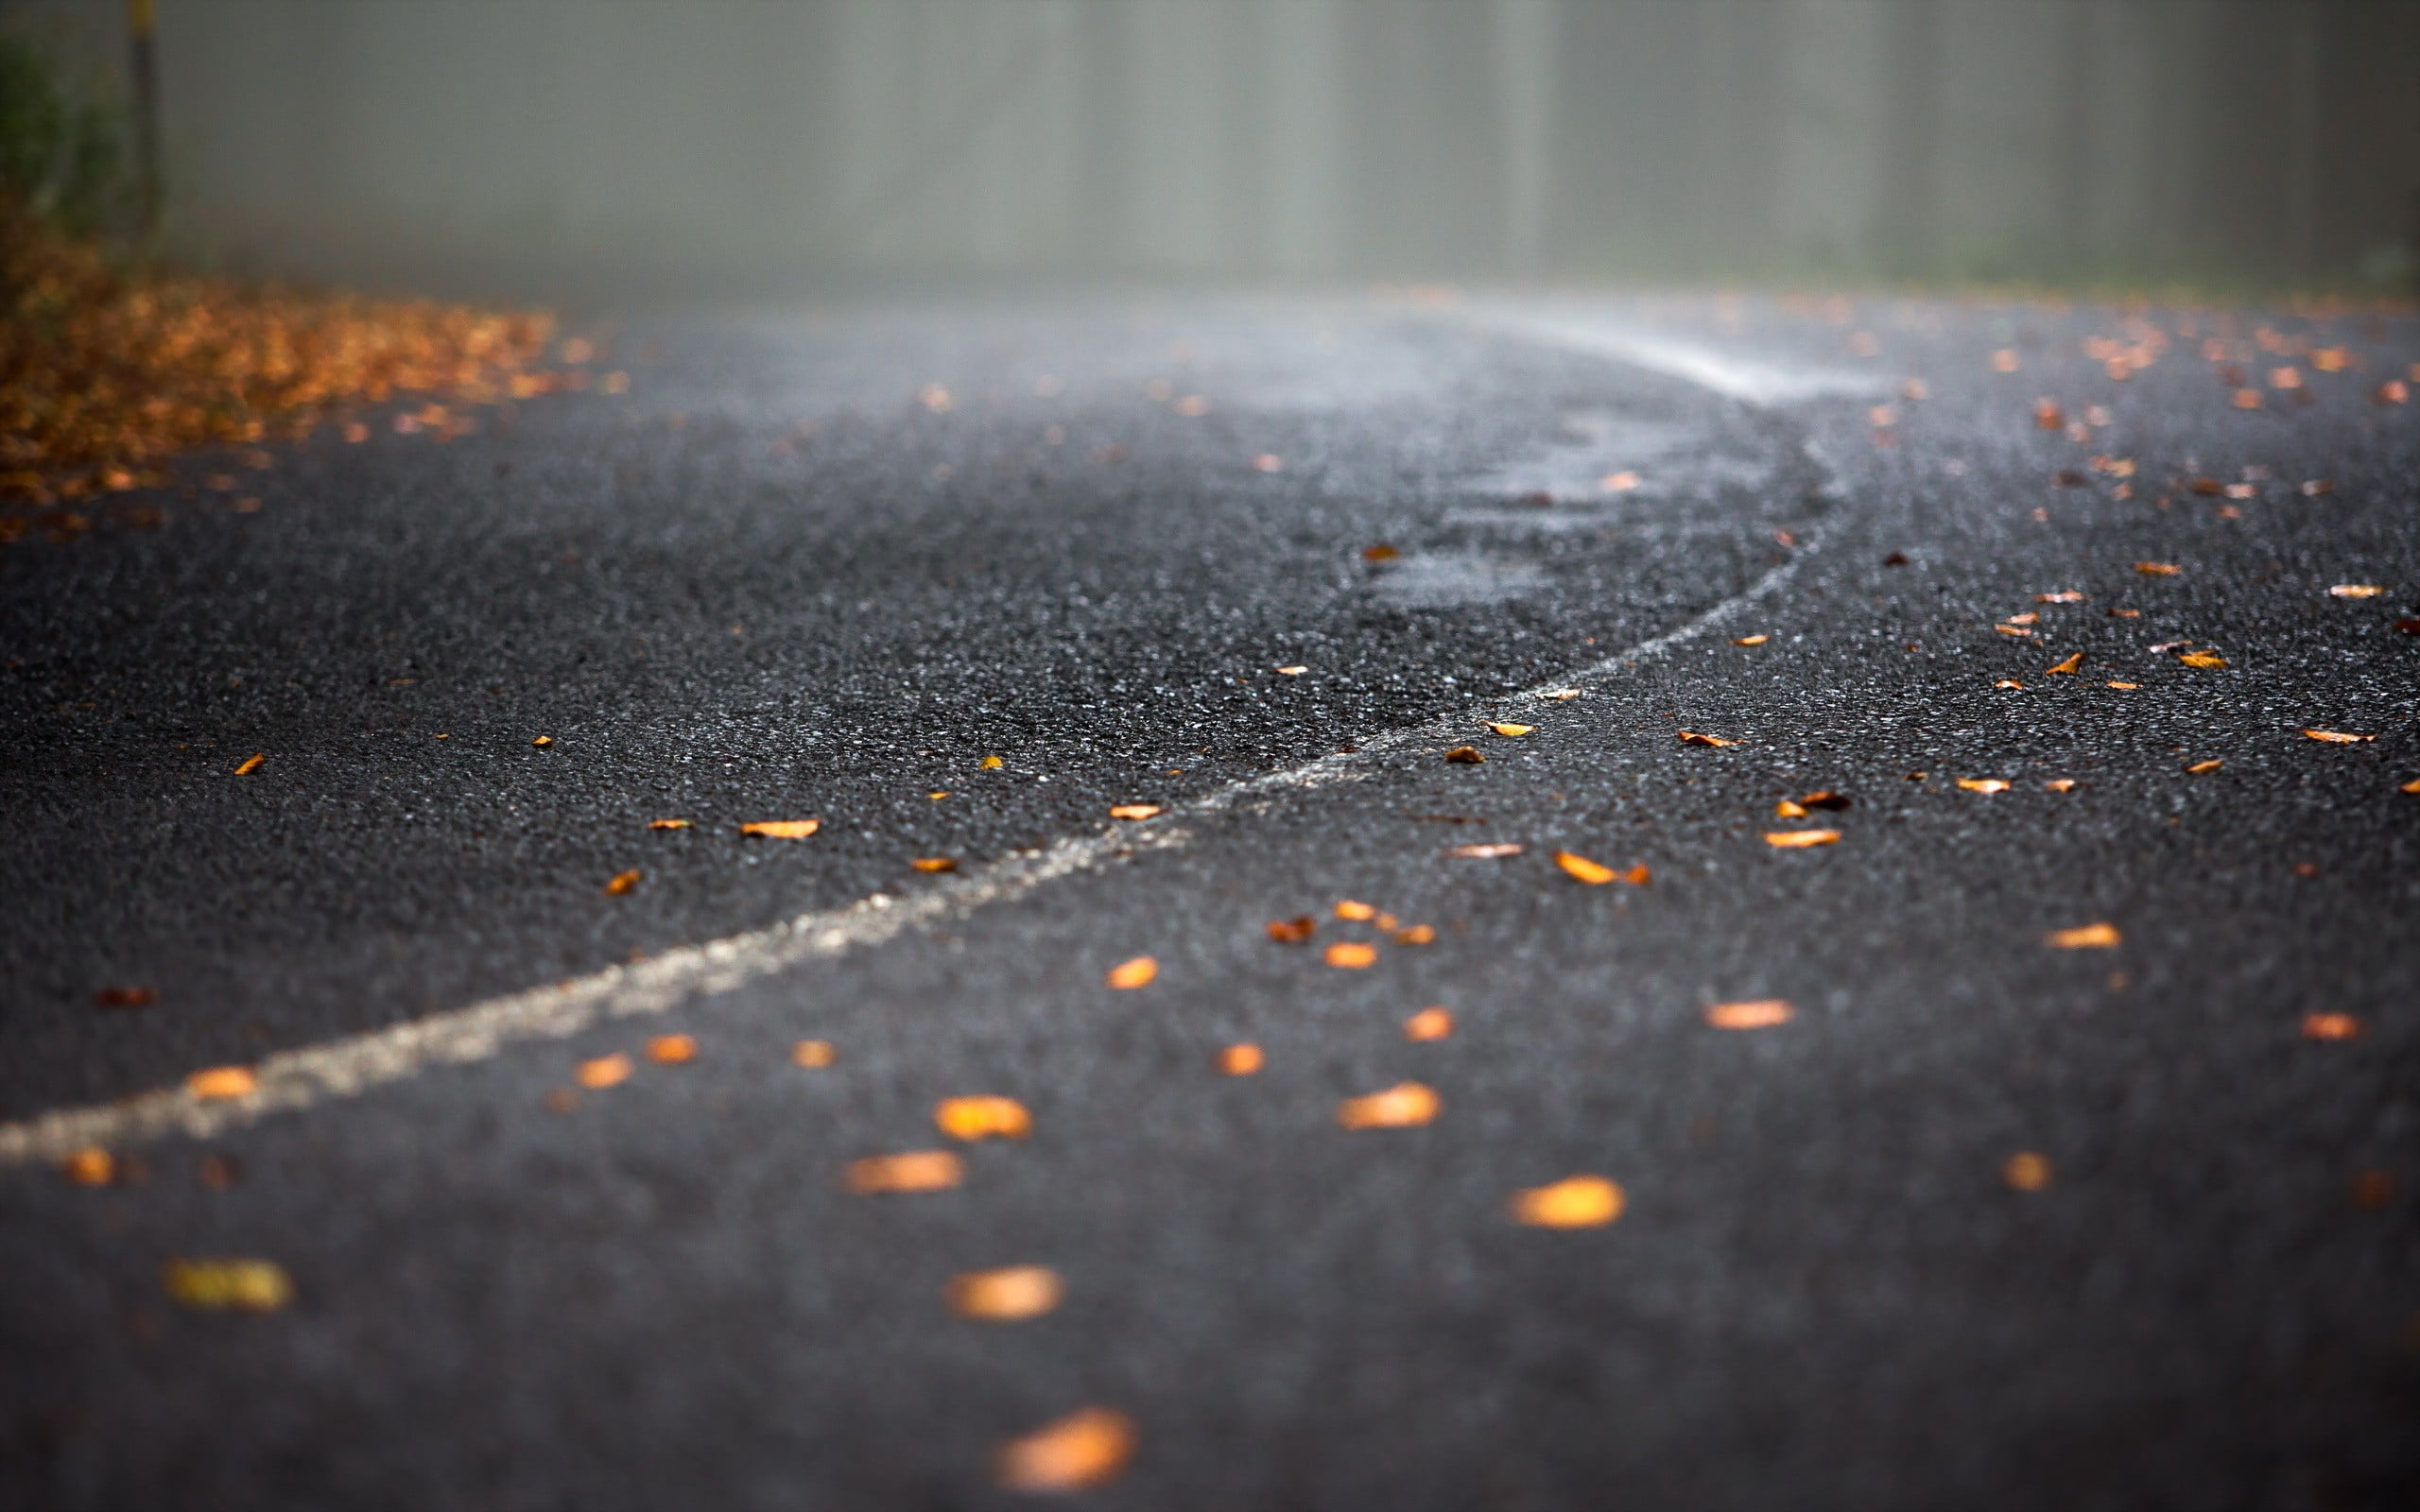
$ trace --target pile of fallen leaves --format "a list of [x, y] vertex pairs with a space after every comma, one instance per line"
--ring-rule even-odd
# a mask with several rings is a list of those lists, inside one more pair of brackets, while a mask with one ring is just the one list
[[551, 318], [429, 302], [374, 301], [121, 266], [96, 242], [70, 237], [36, 217], [0, 204], [0, 493], [47, 504], [163, 481], [149, 470], [163, 456], [199, 446], [299, 437], [350, 406], [424, 393], [476, 404], [548, 391], [554, 375], [534, 372], [552, 330]]

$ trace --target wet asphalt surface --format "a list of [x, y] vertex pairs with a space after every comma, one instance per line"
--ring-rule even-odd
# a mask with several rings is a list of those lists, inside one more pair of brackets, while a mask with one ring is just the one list
[[[637, 318], [607, 334], [631, 391], [534, 401], [460, 438], [317, 439], [239, 470], [251, 514], [203, 487], [123, 502], [70, 543], [30, 534], [0, 557], [7, 848], [0, 1118], [96, 1102], [864, 898], [952, 885], [909, 864], [946, 856], [968, 877], [1150, 801], [1128, 855], [834, 959], [215, 1136], [131, 1147], [102, 1190], [37, 1165], [0, 1172], [0, 1487], [27, 1506], [983, 1506], [1025, 1501], [992, 1485], [995, 1445], [1088, 1404], [1129, 1414], [1139, 1446], [1104, 1506], [2400, 1506], [2420, 1495], [2420, 421], [2372, 392], [2420, 356], [2412, 320], [2151, 310], [2167, 350], [2123, 383], [2083, 343], [2148, 339], [2123, 310], [2019, 306], [1303, 301], [1164, 298]], [[958, 1190], [866, 1197], [841, 1183], [856, 1157], [935, 1146], [934, 1101], [971, 1092], [1022, 1099], [1032, 1137], [969, 1146]], [[297, 1296], [263, 1316], [184, 1312], [161, 1294], [162, 1263], [189, 1254], [274, 1258]], [[948, 1278], [1011, 1263], [1057, 1268], [1063, 1305], [1017, 1324], [954, 1316]], [[1617, 1223], [1561, 1232], [1509, 1222], [1510, 1194], [1583, 1171], [1624, 1187]], [[547, 1107], [579, 1060], [688, 1033], [699, 1057]], [[1414, 1078], [1443, 1101], [1426, 1127], [1344, 1131], [1337, 1102]], [[1708, 1004], [1784, 997], [1796, 1017], [1751, 1033], [1708, 1028]], [[1330, 912], [1347, 898], [1437, 931], [1414, 947]], [[1312, 762], [1322, 780], [1201, 811], [1187, 804]], [[1548, 859], [1561, 847], [1653, 880], [1582, 886]], [[740, 821], [813, 816], [811, 840], [742, 840]], [[2117, 946], [2060, 951], [2047, 933], [2105, 920]], [[1852, 806], [1777, 818], [1776, 801], [1823, 788]], [[1404, 1018], [1447, 1005], [1450, 1038], [1409, 1042]], [[1219, 1046], [1262, 1046], [1257, 1076], [1217, 1074]], [[1115, 992], [1102, 973], [1148, 953], [1158, 979]], [[1821, 824], [1839, 843], [1785, 851], [1762, 836]], [[1311, 943], [1272, 942], [1266, 919], [1318, 916]], [[1333, 941], [1374, 943], [1369, 969], [1326, 966]], [[2048, 1160], [2038, 1191], [2003, 1176], [2018, 1151]], [[2352, 1038], [2309, 1038], [2310, 1013], [2350, 1015]]]

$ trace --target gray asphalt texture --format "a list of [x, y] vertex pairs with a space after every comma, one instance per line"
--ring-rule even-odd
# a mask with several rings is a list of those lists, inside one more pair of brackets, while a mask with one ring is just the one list
[[[0, 554], [8, 910], [0, 919], [0, 1118], [95, 1102], [869, 896], [940, 886], [911, 857], [981, 868], [1156, 802], [1126, 857], [838, 959], [230, 1132], [130, 1149], [106, 1190], [37, 1167], [0, 1171], [0, 1503], [43, 1507], [990, 1507], [995, 1446], [1087, 1404], [1129, 1414], [1139, 1446], [1100, 1506], [2398, 1507], [2420, 1499], [2420, 421], [2372, 392], [2420, 357], [2420, 323], [2362, 315], [2148, 310], [2171, 347], [2122, 384], [2083, 344], [2129, 335], [2126, 311], [2087, 306], [1612, 300], [1565, 305], [1163, 297], [636, 318], [605, 334], [631, 391], [536, 400], [462, 438], [301, 442], [243, 477], [257, 513], [197, 487], [122, 501], [168, 520]], [[849, 1160], [938, 1144], [935, 1100], [973, 1092], [1022, 1099], [1032, 1137], [969, 1146], [957, 1191], [852, 1195]], [[1841, 383], [1752, 403], [1553, 333], [1621, 330]], [[179, 1310], [159, 1267], [190, 1254], [274, 1258], [298, 1295], [258, 1317]], [[961, 1319], [942, 1299], [953, 1274], [1017, 1263], [1056, 1267], [1064, 1305], [1021, 1324]], [[1625, 1188], [1617, 1223], [1565, 1232], [1510, 1222], [1512, 1193], [1584, 1171]], [[700, 1055], [550, 1110], [577, 1062], [688, 1033]], [[1337, 1102], [1412, 1078], [1443, 1099], [1426, 1127], [1344, 1131]], [[1186, 802], [1309, 763], [1332, 779], [1198, 814]], [[1711, 1029], [1707, 1005], [1778, 996], [1797, 1012], [1774, 1029]], [[1413, 947], [1331, 914], [1347, 898], [1438, 931]], [[1582, 885], [1550, 854], [1651, 868], [1650, 885]], [[810, 841], [743, 841], [740, 821], [812, 816]], [[1431, 1003], [1455, 1013], [1450, 1039], [1411, 1043], [1401, 1022]], [[1260, 1075], [1218, 1075], [1214, 1054], [1243, 1040], [1267, 1051]], [[2116, 948], [2054, 950], [2046, 934], [2100, 920]], [[1776, 818], [1776, 801], [1822, 788], [1852, 806]], [[1821, 823], [1839, 844], [1782, 851], [1762, 835]], [[1158, 980], [1114, 992], [1102, 973], [1148, 953]], [[2254, 333], [2359, 355], [2331, 372]], [[1367, 971], [1324, 964], [1336, 940], [1377, 944]], [[2048, 1159], [2040, 1191], [2003, 1178], [2018, 1151]], [[1314, 940], [1277, 944], [1263, 923], [1306, 913]], [[790, 1062], [803, 1037], [838, 1047], [828, 1069]], [[1573, 679], [1581, 698], [1506, 701]]]

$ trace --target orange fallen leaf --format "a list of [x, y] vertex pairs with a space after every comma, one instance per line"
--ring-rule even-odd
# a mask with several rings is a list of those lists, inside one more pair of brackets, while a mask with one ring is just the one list
[[791, 1056], [794, 1064], [806, 1069], [821, 1069], [833, 1064], [837, 1057], [836, 1047], [829, 1041], [819, 1040], [802, 1040], [794, 1045]]
[[2019, 681], [2013, 679], [1998, 679], [1992, 686], [1996, 690], [2003, 690], [2023, 691], [2024, 685]]
[[1107, 973], [1106, 982], [1111, 988], [1132, 989], [1149, 986], [1159, 972], [1156, 959], [1147, 954], [1130, 959], [1115, 966]]
[[1059, 1492], [1087, 1489], [1108, 1484], [1121, 1474], [1135, 1449], [1136, 1434], [1131, 1419], [1113, 1409], [1089, 1407], [1001, 1446], [995, 1460], [995, 1478], [1005, 1489], [1032, 1492]]
[[1792, 799], [1785, 799], [1776, 802], [1774, 810], [1776, 817], [1790, 818], [1799, 818], [1806, 816], [1808, 810], [1800, 803]]
[[1334, 915], [1340, 919], [1355, 921], [1365, 921], [1374, 919], [1377, 911], [1373, 905], [1352, 900], [1341, 900], [1334, 906]]
[[2007, 781], [1993, 778], [1978, 779], [1957, 779], [1956, 784], [1960, 789], [1987, 795], [2006, 791], [2011, 785]]
[[2121, 681], [2115, 680], [2104, 683], [2105, 687], [2124, 691], [2132, 691], [2139, 688], [2139, 684], [2129, 681]]
[[1718, 1029], [1739, 1031], [1773, 1027], [1789, 1022], [1794, 1015], [1794, 1008], [1787, 1000], [1769, 999], [1723, 1003], [1711, 1005], [1704, 1012], [1705, 1022]]
[[2082, 602], [2087, 596], [2081, 592], [2069, 591], [2057, 591], [2034, 594], [2034, 601], [2038, 603], [2052, 604], [2061, 604]]
[[575, 1070], [575, 1077], [582, 1086], [591, 1090], [605, 1090], [626, 1081], [632, 1073], [633, 1064], [628, 1054], [614, 1053], [579, 1063]]
[[1392, 545], [1382, 542], [1364, 548], [1360, 555], [1363, 559], [1374, 562], [1393, 559], [1400, 556], [1399, 550]]
[[2079, 652], [2070, 655], [2057, 663], [2046, 669], [2046, 675], [2072, 675], [2078, 673], [2084, 659], [2083, 653]]
[[255, 753], [242, 762], [233, 771], [233, 776], [249, 776], [262, 766], [266, 759], [265, 753]]
[[2316, 729], [2306, 729], [2301, 731], [2308, 738], [2325, 743], [2337, 744], [2351, 744], [2374, 742], [2377, 736]]
[[924, 873], [939, 873], [957, 871], [959, 863], [952, 857], [916, 857], [910, 859], [910, 866], [914, 870]]
[[197, 1071], [187, 1077], [186, 1086], [192, 1096], [201, 1100], [228, 1100], [249, 1096], [257, 1089], [255, 1072], [245, 1066], [222, 1066]]
[[2357, 1038], [2363, 1031], [2361, 1022], [2352, 1015], [2340, 1012], [2314, 1012], [2304, 1015], [2299, 1028], [2304, 1037], [2316, 1040], [2340, 1040]]
[[740, 832], [743, 836], [767, 838], [802, 839], [814, 835], [821, 827], [821, 819], [752, 821], [740, 824]]
[[2223, 759], [2208, 759], [2188, 765], [2185, 770], [2189, 775], [2202, 775], [2221, 769], [2223, 765]]
[[1326, 964], [1334, 968], [1359, 970], [1374, 966], [1379, 954], [1374, 945], [1357, 942], [1338, 942], [1327, 947], [1324, 956]]
[[75, 1151], [62, 1163], [62, 1171], [68, 1180], [78, 1185], [89, 1187], [108, 1186], [115, 1176], [115, 1160], [109, 1151], [95, 1146]]
[[286, 1270], [272, 1261], [245, 1258], [171, 1259], [162, 1269], [162, 1287], [180, 1305], [198, 1310], [266, 1313], [281, 1309], [293, 1299], [295, 1287]]
[[935, 1125], [947, 1136], [965, 1142], [976, 1142], [994, 1137], [1023, 1140], [1031, 1134], [1030, 1113], [1018, 1100], [999, 1095], [977, 1095], [948, 1098], [938, 1103], [935, 1112]]
[[978, 764], [979, 769], [994, 770], [1002, 768], [1005, 765], [1003, 758], [995, 754], [986, 754]]
[[849, 1191], [862, 1194], [891, 1193], [918, 1193], [952, 1189], [962, 1183], [964, 1167], [957, 1155], [947, 1150], [925, 1150], [865, 1158], [850, 1162], [844, 1177]]
[[2213, 652], [2196, 651], [2181, 655], [2178, 660], [2184, 665], [2200, 669], [2224, 669], [2230, 664], [2224, 658]]
[[1523, 844], [1515, 842], [1468, 844], [1450, 848], [1442, 852], [1445, 857], [1460, 859], [1500, 859], [1521, 854], [1526, 849]]
[[693, 821], [686, 818], [656, 818], [649, 821], [648, 828], [652, 831], [672, 831], [683, 830], [692, 827]]
[[1265, 927], [1270, 938], [1281, 943], [1304, 943], [1311, 938], [1317, 927], [1316, 921], [1310, 915], [1302, 915], [1290, 920], [1269, 920]]
[[1781, 832], [1768, 832], [1763, 835], [1767, 844], [1776, 849], [1792, 850], [1835, 844], [1841, 838], [1840, 831], [1828, 829], [1817, 829]]
[[2083, 949], [2113, 948], [2120, 945], [2122, 937], [2118, 928], [2108, 922], [2096, 922], [2086, 925], [2054, 931], [2046, 936], [2046, 943], [2060, 949]]
[[1461, 764], [1478, 764], [1486, 761], [1485, 755], [1473, 747], [1463, 746], [1450, 749], [1443, 754], [1445, 762]]
[[1412, 925], [1392, 932], [1392, 937], [1399, 944], [1407, 946], [1421, 946], [1433, 943], [1436, 937], [1435, 927], [1425, 923]]
[[632, 868], [617, 873], [605, 885], [603, 891], [609, 896], [626, 896], [634, 890], [643, 876], [639, 869]]
[[2400, 785], [2397, 791], [2411, 795], [2420, 795], [2420, 778]]
[[1761, 645], [1768, 643], [1771, 638], [1769, 634], [1760, 633], [1733, 639], [1732, 644], [1738, 646], [1749, 647]]
[[2253, 410], [2262, 408], [2264, 399], [2258, 390], [2247, 387], [2236, 389], [2231, 399], [2233, 407], [2243, 410]]
[[1338, 1108], [1338, 1122], [1344, 1127], [1351, 1130], [1417, 1126], [1431, 1123], [1442, 1105], [1435, 1091], [1423, 1084], [1407, 1081], [1386, 1090], [1362, 1096], [1344, 1099]]
[[1563, 688], [1544, 693], [1541, 696], [1560, 701], [1566, 701], [1583, 696], [1583, 691], [1577, 688]]
[[1264, 1068], [1265, 1057], [1261, 1048], [1255, 1044], [1244, 1042], [1223, 1047], [1217, 1058], [1217, 1068], [1221, 1074], [1232, 1076], [1254, 1075]]
[[959, 1274], [949, 1282], [945, 1295], [952, 1309], [963, 1316], [991, 1321], [1020, 1321], [1047, 1314], [1057, 1307], [1064, 1295], [1062, 1281], [1055, 1270], [1040, 1265], [1019, 1265]]
[[2328, 591], [2330, 595], [2349, 599], [2365, 599], [2377, 596], [2385, 592], [2380, 585], [2345, 583], [2332, 586]]
[[1535, 727], [1527, 725], [1509, 723], [1492, 723], [1489, 727], [1495, 734], [1510, 738], [1516, 738], [1532, 732]]
[[1147, 803], [1130, 803], [1112, 806], [1109, 812], [1112, 817], [1122, 820], [1136, 821], [1148, 819], [1162, 812], [1161, 805]]
[[2073, 779], [2056, 779], [2048, 781], [2043, 784], [2047, 790], [2063, 794], [2072, 791], [2077, 784], [2077, 781]]
[[1591, 1175], [1577, 1175], [1547, 1185], [1515, 1192], [1509, 1204], [1513, 1220], [1526, 1226], [1564, 1229], [1601, 1227], [1617, 1220], [1627, 1205], [1623, 1188], [1607, 1178]]
[[1684, 730], [1677, 732], [1677, 737], [1682, 743], [1719, 747], [1736, 747], [1737, 741], [1725, 738]]
[[1994, 628], [2000, 633], [2014, 637], [2029, 638], [2036, 633], [2030, 627], [2009, 624], [1995, 624]]
[[2052, 1183], [2053, 1173], [2050, 1161], [2040, 1154], [2029, 1151], [2013, 1154], [2004, 1163], [2002, 1169], [2003, 1179], [2011, 1189], [2025, 1192], [2034, 1192], [2046, 1189]]
[[1607, 492], [1619, 492], [1631, 490], [1638, 487], [1641, 481], [1639, 474], [1634, 472], [1623, 471], [1609, 474], [1600, 479], [1600, 489]]
[[1455, 1027], [1451, 1012], [1442, 1006], [1431, 1006], [1420, 1010], [1408, 1018], [1403, 1026], [1405, 1038], [1416, 1042], [1440, 1040], [1449, 1037]]
[[1277, 674], [1291, 677], [1298, 677], [1306, 673], [1308, 669], [1306, 665], [1298, 664], [1279, 667], [1273, 669]]
[[1613, 882], [1618, 875], [1613, 868], [1568, 851], [1558, 850], [1552, 854], [1556, 864], [1569, 875], [1584, 884], [1598, 885]]
[[695, 1038], [684, 1033], [652, 1037], [645, 1049], [648, 1059], [659, 1064], [684, 1064], [696, 1058], [698, 1048]]
[[2181, 575], [2182, 568], [2176, 564], [2146, 560], [2134, 563], [2134, 571], [2140, 575], [2150, 576], [2172, 576]]
[[540, 735], [532, 739], [531, 743], [533, 747], [548, 747], [554, 743], [552, 737], [547, 735]]

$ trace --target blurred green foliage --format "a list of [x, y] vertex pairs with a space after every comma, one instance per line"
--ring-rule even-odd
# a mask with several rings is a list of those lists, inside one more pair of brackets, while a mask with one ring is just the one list
[[76, 236], [125, 229], [135, 208], [136, 195], [127, 145], [130, 137], [124, 108], [95, 91], [75, 89], [47, 49], [27, 36], [0, 29], [0, 198], [17, 213], [29, 214]]

